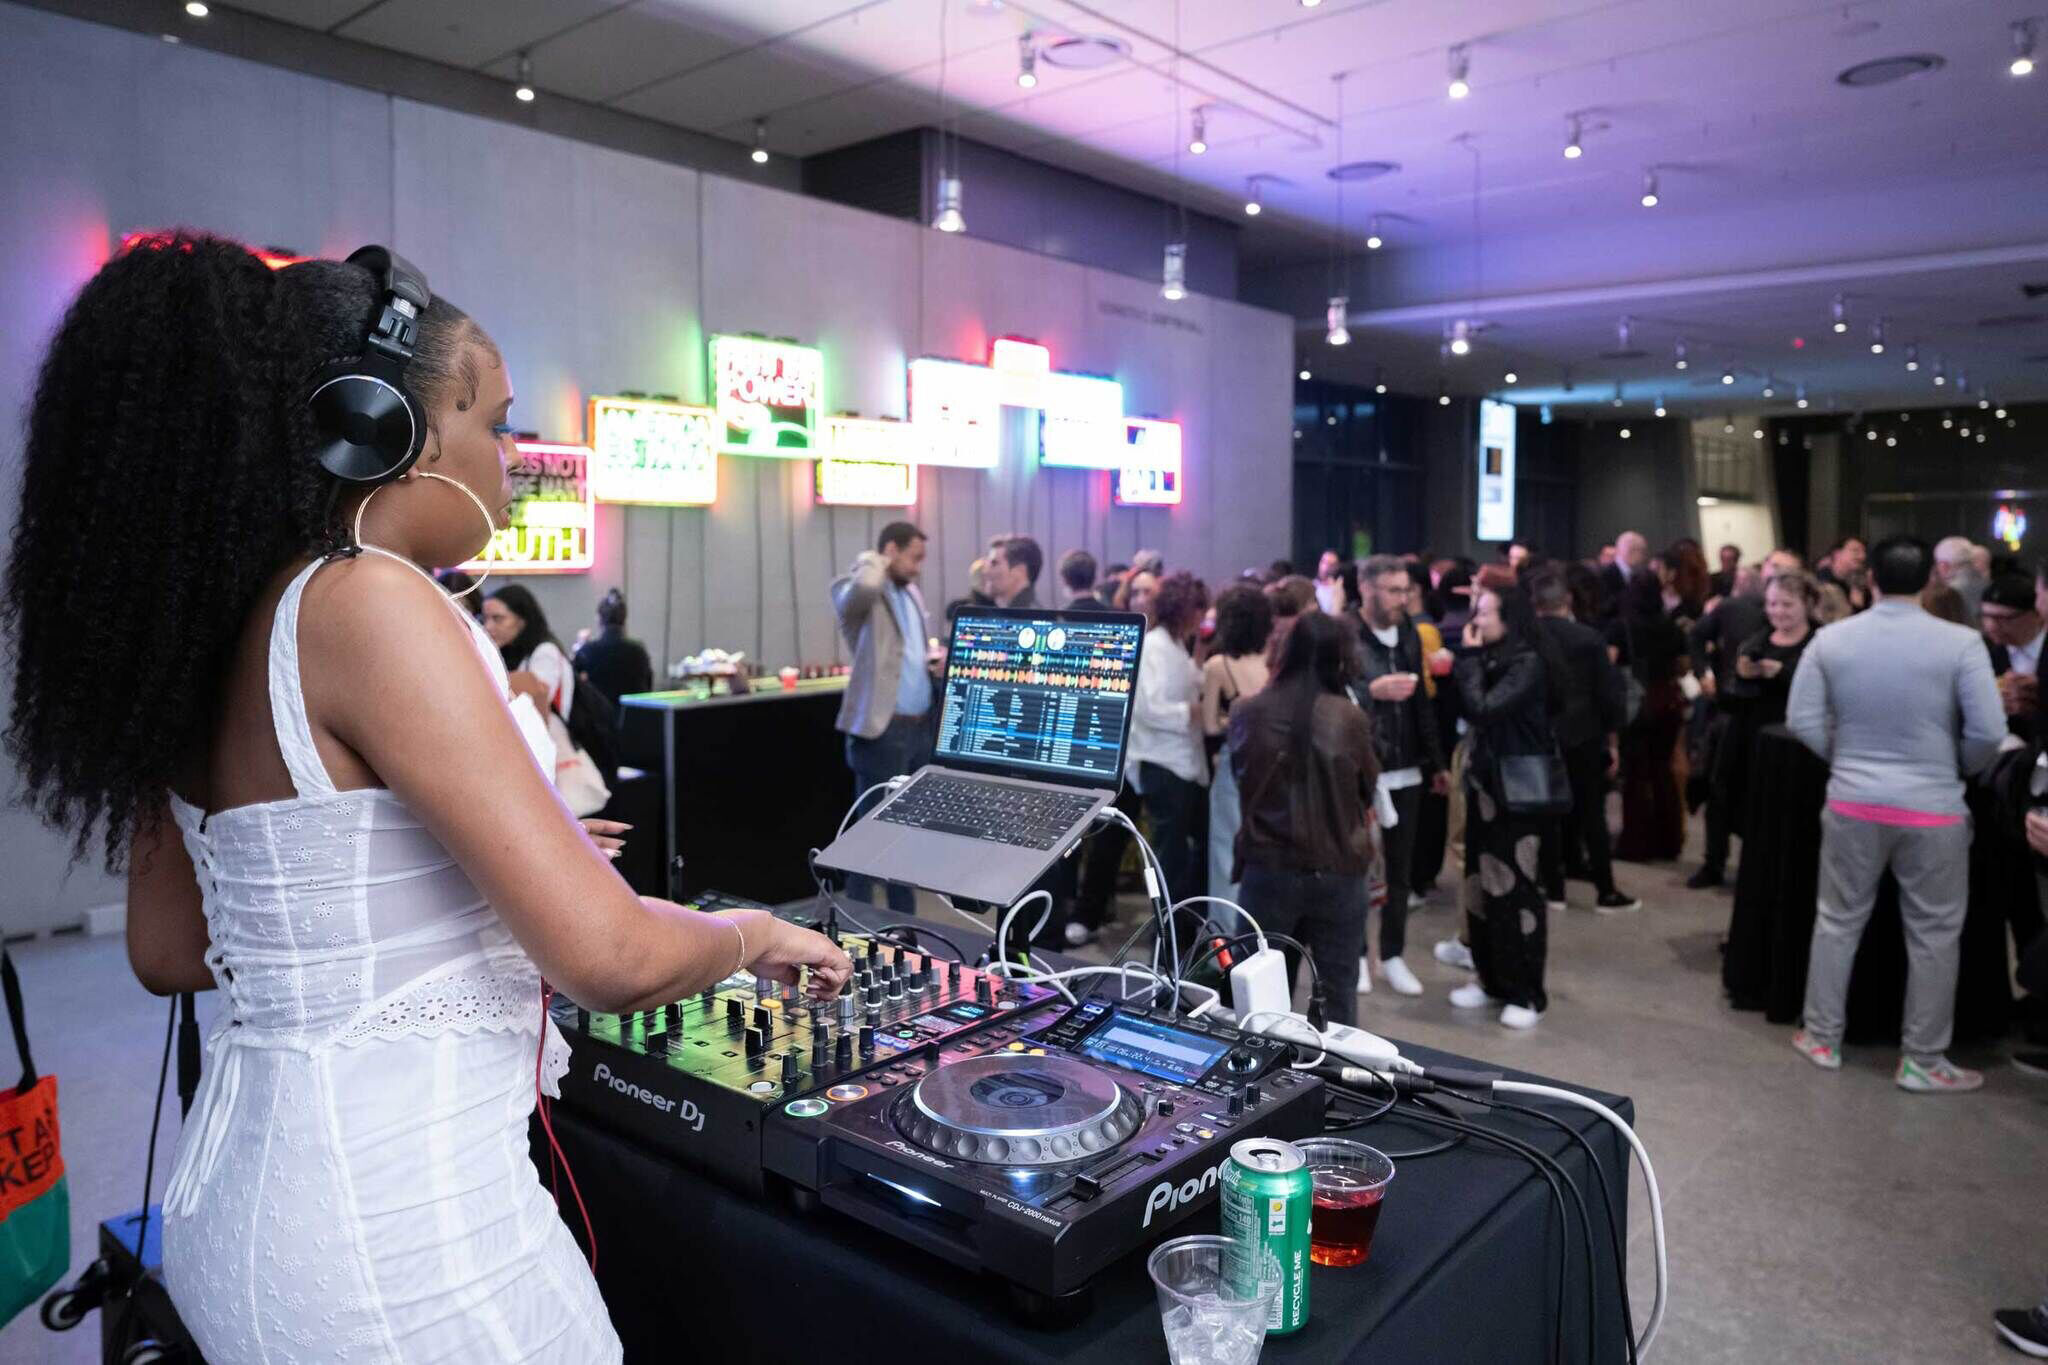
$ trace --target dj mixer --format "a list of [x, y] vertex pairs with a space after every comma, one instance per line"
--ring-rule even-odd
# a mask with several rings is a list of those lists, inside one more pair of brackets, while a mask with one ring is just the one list
[[[1057, 995], [1047, 987], [1010, 981], [960, 963], [855, 934], [838, 938], [857, 968], [853, 983], [834, 1001], [813, 1003], [796, 987], [756, 978], [733, 976], [684, 1001], [629, 1015], [594, 1012], [558, 996], [553, 1015], [573, 1051], [570, 1069], [562, 1082], [561, 1103], [657, 1151], [741, 1189], [758, 1192], [765, 1186], [761, 1139], [764, 1116], [772, 1109], [804, 1096], [854, 1084], [882, 1090], [901, 1083], [903, 1062], [1034, 1011]], [[769, 908], [711, 891], [687, 903], [700, 911]]]

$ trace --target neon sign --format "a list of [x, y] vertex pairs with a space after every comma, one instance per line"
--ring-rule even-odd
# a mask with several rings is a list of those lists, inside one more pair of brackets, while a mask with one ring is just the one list
[[823, 355], [813, 348], [754, 337], [717, 334], [710, 343], [716, 413], [722, 429], [718, 451], [726, 454], [807, 459], [812, 454], [822, 393]]
[[1182, 498], [1182, 433], [1179, 423], [1136, 418], [1125, 420], [1123, 458], [1113, 476], [1115, 500], [1119, 505], [1136, 506], [1180, 505]]
[[1122, 459], [1123, 390], [1114, 379], [1052, 370], [1049, 348], [1028, 340], [1005, 337], [993, 342], [987, 366], [925, 357], [909, 362], [910, 421], [928, 432], [922, 463], [958, 467], [993, 468], [1000, 462], [1002, 409], [1009, 406], [1037, 412], [1034, 429], [1041, 463], [1063, 467], [1116, 468]]
[[591, 494], [589, 475], [592, 451], [585, 446], [519, 441], [514, 443], [521, 460], [508, 473], [513, 495], [509, 527], [495, 531], [483, 554], [459, 567], [472, 571], [490, 570], [524, 574], [588, 572], [594, 565], [595, 504]]
[[2013, 552], [2019, 552], [2028, 528], [2028, 519], [2024, 511], [2008, 503], [2001, 503], [1995, 512], [1992, 523], [1993, 537], [2002, 542]]
[[592, 497], [599, 502], [680, 506], [709, 506], [715, 501], [717, 490], [717, 415], [710, 409], [641, 398], [597, 397], [590, 400], [587, 430], [591, 450], [590, 481]]
[[1040, 462], [1048, 466], [1111, 469], [1122, 467], [1126, 453], [1122, 387], [1117, 381], [1097, 377], [1053, 372], [1040, 380]]
[[862, 506], [912, 506], [917, 501], [918, 479], [915, 459], [920, 433], [906, 423], [830, 416], [823, 423], [825, 454], [816, 461], [816, 498], [820, 504]]

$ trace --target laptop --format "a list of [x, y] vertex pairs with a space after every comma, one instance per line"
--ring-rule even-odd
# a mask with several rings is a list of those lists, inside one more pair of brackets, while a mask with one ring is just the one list
[[1022, 896], [1086, 831], [1099, 810], [1114, 800], [1121, 783], [1145, 623], [1140, 615], [1119, 612], [964, 608], [954, 620], [939, 710], [933, 761], [820, 854], [820, 865], [840, 872], [914, 886], [987, 906], [1008, 906]]

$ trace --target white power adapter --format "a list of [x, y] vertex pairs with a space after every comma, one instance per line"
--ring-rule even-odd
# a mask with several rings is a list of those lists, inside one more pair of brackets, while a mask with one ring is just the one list
[[1247, 1019], [1258, 1013], [1285, 1015], [1293, 1013], [1291, 979], [1284, 954], [1279, 950], [1267, 947], [1242, 960], [1230, 970], [1229, 977], [1233, 1010], [1238, 1019]]

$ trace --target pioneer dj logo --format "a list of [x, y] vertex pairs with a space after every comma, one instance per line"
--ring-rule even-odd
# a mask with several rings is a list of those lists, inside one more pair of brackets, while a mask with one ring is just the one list
[[889, 1149], [942, 1169], [953, 1169], [952, 1164], [942, 1160], [899, 1140], [891, 1140], [884, 1145]]
[[1140, 1227], [1149, 1227], [1155, 1213], [1163, 1210], [1171, 1214], [1183, 1204], [1197, 1199], [1216, 1185], [1221, 1167], [1220, 1163], [1198, 1176], [1191, 1177], [1178, 1185], [1171, 1181], [1163, 1181], [1150, 1190]]
[[690, 1100], [677, 1101], [613, 1074], [608, 1064], [600, 1062], [592, 1075], [595, 1083], [608, 1086], [618, 1093], [646, 1104], [662, 1112], [675, 1114], [681, 1123], [700, 1133], [704, 1128], [705, 1114]]

